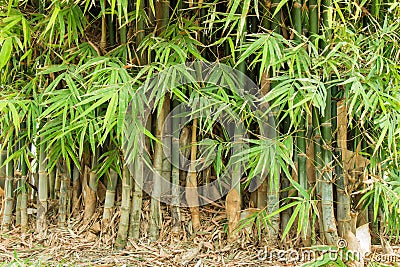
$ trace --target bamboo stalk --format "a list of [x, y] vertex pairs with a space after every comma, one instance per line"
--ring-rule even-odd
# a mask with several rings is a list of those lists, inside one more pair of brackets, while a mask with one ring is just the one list
[[79, 210], [81, 199], [80, 194], [81, 196], [81, 188], [80, 173], [77, 165], [74, 164], [73, 166], [72, 177], [72, 202], [73, 204], [72, 209], [73, 215], [76, 215], [79, 211]]
[[[179, 177], [180, 170], [179, 165], [180, 162], [179, 157], [179, 153], [176, 152], [179, 151], [179, 135], [173, 134], [172, 137], [171, 150], [172, 172], [171, 174], [172, 188], [171, 214], [172, 218], [172, 231], [175, 233], [179, 233], [181, 230], [181, 217], [179, 205], [180, 205], [180, 193], [179, 186], [180, 182]], [[171, 132], [173, 133], [180, 128], [180, 118], [175, 116], [176, 117], [172, 117], [172, 128]], [[177, 100], [173, 100], [173, 109], [177, 107], [179, 103]]]
[[[300, 117], [300, 121], [298, 127], [298, 133], [296, 138], [297, 150], [297, 171], [299, 184], [306, 190], [308, 189], [307, 172], [307, 157], [306, 134], [306, 118], [305, 110], [301, 110], [302, 113]], [[301, 42], [302, 28], [302, 5], [301, 0], [297, 0], [293, 2], [293, 11], [295, 36], [294, 38], [295, 42], [299, 44]], [[311, 246], [311, 230], [309, 222], [305, 222], [308, 227], [303, 227], [302, 232], [302, 239], [304, 246]]]
[[49, 195], [50, 199], [55, 199], [55, 190], [56, 174], [56, 168], [55, 168], [49, 172]]
[[156, 22], [156, 31], [157, 35], [160, 35], [163, 30], [164, 30], [168, 23], [169, 15], [169, 1], [163, 0], [158, 0], [160, 1], [156, 1], [156, 6], [155, 4], [156, 12], [155, 16]]
[[132, 202], [129, 233], [129, 237], [135, 240], [139, 239], [140, 233], [141, 212], [142, 206], [142, 197], [143, 191], [142, 193], [143, 181], [143, 164], [142, 159], [137, 157], [134, 162], [134, 190], [132, 198]]
[[[107, 43], [107, 23], [106, 14], [105, 10], [100, 11], [102, 12], [101, 36], [100, 43], [100, 47], [103, 53], [106, 49]], [[103, 0], [103, 5], [106, 10], [107, 0]]]
[[[162, 173], [163, 151], [162, 144], [156, 142], [154, 146], [153, 165], [154, 165], [155, 173], [153, 173], [153, 189], [151, 202], [150, 207], [149, 237], [153, 241], [157, 240], [159, 235], [159, 229], [161, 221], [160, 201], [161, 191], [161, 185], [160, 174]], [[158, 113], [158, 116], [156, 122], [156, 137], [158, 140], [162, 140], [162, 132], [163, 124], [165, 120], [165, 115], [163, 106]]]
[[[145, 17], [143, 16], [139, 16], [137, 22], [136, 41], [136, 47], [139, 47], [145, 36]], [[140, 55], [139, 56], [139, 65], [143, 65], [147, 64], [147, 56], [145, 53], [145, 51], [141, 52], [144, 54]], [[143, 0], [141, 0], [139, 9], [141, 10], [145, 10], [145, 1]]]
[[112, 169], [110, 169], [109, 174], [109, 179], [107, 182], [107, 186], [104, 205], [102, 221], [103, 225], [107, 228], [110, 221], [112, 217], [115, 201], [116, 192], [116, 188], [118, 179], [118, 175], [117, 172]]
[[[127, 32], [128, 34], [127, 26], [125, 25], [120, 25], [119, 31], [120, 41], [121, 46], [126, 46], [127, 44]], [[126, 64], [127, 62], [128, 57], [127, 50], [123, 50], [124, 52], [123, 57], [122, 55], [123, 61], [123, 63]]]
[[28, 167], [24, 157], [24, 155], [22, 155], [20, 160], [21, 162], [21, 201], [20, 205], [21, 221], [21, 228], [22, 232], [26, 232], [28, 229], [28, 215], [27, 211], [28, 199], [27, 184], [26, 184], [28, 172]]
[[322, 156], [324, 167], [322, 175], [321, 184], [321, 200], [322, 214], [324, 235], [328, 244], [333, 246], [338, 238], [338, 235], [335, 218], [333, 204], [333, 189], [332, 156], [332, 122], [331, 111], [332, 103], [331, 90], [329, 87], [327, 90], [327, 97], [326, 104], [325, 113], [321, 120], [321, 130], [323, 143]]
[[116, 41], [115, 38], [115, 23], [114, 25], [115, 20], [113, 19], [113, 15], [109, 14], [108, 17], [107, 22], [108, 20], [108, 25], [109, 41], [110, 47], [112, 47], [114, 46]]
[[93, 215], [95, 213], [97, 200], [97, 177], [98, 179], [96, 172], [94, 172], [94, 168], [95, 168], [97, 164], [97, 160], [98, 150], [96, 147], [96, 151], [95, 151], [92, 156], [92, 160], [91, 169], [87, 171], [86, 172], [84, 176], [83, 188], [85, 192], [84, 204], [85, 204], [84, 214], [84, 218], [85, 220], [89, 220]]
[[186, 186], [186, 199], [188, 204], [190, 208], [192, 222], [193, 232], [197, 232], [201, 226], [200, 220], [199, 205], [199, 201], [198, 197], [196, 165], [197, 153], [197, 135], [196, 137], [197, 129], [197, 123], [198, 119], [194, 117], [192, 126], [191, 137], [191, 155], [190, 170], [188, 174]]
[[[2, 229], [3, 231], [7, 231], [10, 227], [12, 222], [12, 216], [14, 201], [13, 189], [14, 171], [14, 164], [13, 160], [10, 160], [6, 165], [5, 173], [6, 175], [4, 190], [5, 191], [4, 208], [4, 213], [2, 223]], [[7, 147], [7, 157], [11, 156], [12, 152], [12, 148], [10, 144]]]
[[19, 175], [16, 171], [15, 176], [16, 181], [17, 179], [17, 187], [16, 194], [17, 192], [16, 200], [15, 215], [16, 213], [15, 224], [16, 226], [20, 226], [21, 222], [21, 191], [20, 193], [21, 187], [21, 180], [20, 173]]
[[296, 31], [295, 35], [294, 40], [299, 43], [301, 40], [300, 36], [302, 35], [302, 4], [301, 0], [295, 0], [293, 3], [294, 30]]
[[46, 215], [48, 207], [48, 182], [47, 165], [47, 161], [45, 152], [45, 144], [41, 143], [43, 142], [42, 137], [40, 141], [38, 163], [39, 167], [38, 176], [39, 174], [38, 181], [38, 197], [37, 220], [36, 229], [38, 234], [43, 237], [47, 229], [47, 222]]
[[[320, 197], [319, 183], [321, 166], [322, 166], [321, 161], [320, 132], [319, 127], [318, 115], [315, 108], [312, 106], [312, 133], [313, 137], [312, 143], [310, 147], [312, 146], [313, 150], [312, 165], [313, 163], [312, 177], [314, 177], [312, 188], [315, 187], [316, 199]], [[318, 8], [319, 8], [317, 0], [309, 0], [309, 23], [310, 39], [312, 43], [314, 43], [319, 32], [319, 15]], [[314, 246], [316, 243], [316, 227], [313, 223], [311, 232], [312, 238], [311, 242]], [[318, 220], [319, 226], [321, 230], [323, 229], [321, 220]], [[320, 202], [317, 202], [318, 207], [320, 208]]]
[[5, 162], [7, 158], [7, 150], [1, 150], [0, 153], [0, 186], [2, 190], [5, 188], [6, 172], [6, 165], [4, 165]]
[[[347, 181], [346, 176], [343, 172], [342, 167], [338, 164], [336, 172], [337, 172], [338, 178], [336, 186], [337, 194], [337, 208], [338, 228], [338, 232], [341, 237], [344, 237], [347, 232], [351, 230], [351, 226], [350, 205], [351, 201], [346, 189], [347, 185]], [[346, 155], [347, 145], [347, 110], [346, 105], [344, 100], [342, 100], [337, 103], [337, 144], [338, 148], [337, 155], [341, 160], [345, 165], [344, 155]]]
[[310, 38], [311, 42], [314, 42], [315, 40], [315, 34], [316, 36], [319, 32], [319, 27], [318, 8], [318, 4], [317, 0], [309, 0], [309, 10], [310, 28], [309, 26], [310, 34]]
[[70, 176], [68, 172], [68, 169], [66, 165], [65, 161], [64, 161], [58, 165], [60, 178], [61, 180], [60, 190], [59, 201], [59, 209], [58, 224], [61, 226], [65, 226], [67, 215], [68, 192], [69, 188], [70, 180]]
[[119, 226], [115, 245], [117, 249], [121, 249], [125, 247], [127, 240], [129, 226], [130, 206], [131, 200], [130, 198], [132, 181], [129, 171], [125, 165], [122, 172], [122, 198], [120, 212], [121, 212]]
[[61, 176], [59, 172], [58, 173], [58, 169], [54, 170], [56, 171], [55, 176], [55, 182], [54, 189], [55, 199], [59, 198], [61, 183]]
[[[287, 198], [288, 196], [288, 189], [290, 186], [290, 182], [288, 178], [285, 173], [282, 172], [281, 182], [281, 186], [282, 192], [281, 190], [280, 198], [283, 200]], [[281, 221], [280, 225], [282, 230], [286, 229], [287, 226], [292, 212], [290, 208], [283, 211], [282, 210], [281, 217]], [[283, 122], [283, 134], [288, 134], [290, 130], [290, 123], [289, 121], [286, 117]]]
[[[20, 226], [21, 224], [21, 199], [22, 197], [21, 192], [22, 188], [21, 173], [21, 164], [20, 157], [16, 162], [16, 169], [14, 175], [14, 179], [15, 177], [17, 184], [16, 182], [17, 187], [15, 191], [16, 191], [17, 196], [16, 197], [16, 206], [15, 211], [16, 209], [16, 215], [15, 224], [16, 226]], [[16, 149], [21, 149], [23, 146], [23, 139], [20, 139], [18, 142], [18, 148]]]
[[[172, 168], [171, 164], [170, 159], [173, 153], [171, 149], [172, 144], [171, 127], [171, 120], [165, 120], [163, 128], [163, 153], [162, 171], [161, 174], [163, 180], [166, 181], [171, 181], [171, 172]], [[170, 95], [166, 95], [164, 100], [163, 107], [165, 116], [166, 116], [170, 113], [171, 109]], [[168, 188], [163, 188], [166, 187], [164, 182], [162, 185], [162, 192], [168, 191], [172, 189], [173, 188], [169, 188], [169, 184], [168, 183]], [[167, 156], [168, 150], [172, 154]]]

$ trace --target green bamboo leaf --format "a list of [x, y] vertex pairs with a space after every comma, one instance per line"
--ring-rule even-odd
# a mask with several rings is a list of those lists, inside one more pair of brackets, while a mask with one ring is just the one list
[[299, 213], [301, 207], [301, 203], [295, 203], [297, 204], [296, 207], [293, 212], [283, 233], [281, 239], [284, 240], [284, 239], [290, 230], [296, 218], [298, 213]]
[[59, 5], [57, 4], [56, 3], [52, 14], [52, 15], [49, 20], [45, 29], [43, 33], [43, 35], [47, 33], [48, 31], [54, 27], [56, 19], [57, 19], [58, 15], [61, 10]]
[[96, 146], [95, 143], [95, 135], [93, 125], [92, 123], [89, 123], [89, 140], [92, 151], [93, 152], [97, 151], [95, 149]]
[[274, 18], [282, 8], [284, 5], [288, 3], [288, 0], [281, 0], [275, 10], [275, 11], [271, 17]]
[[19, 131], [20, 127], [20, 119], [19, 114], [13, 103], [9, 102], [8, 105], [9, 110], [10, 108], [13, 124], [14, 128], [15, 127], [17, 133]]
[[6, 66], [10, 59], [13, 45], [12, 38], [9, 38], [5, 39], [1, 46], [0, 57], [0, 70], [5, 66]]

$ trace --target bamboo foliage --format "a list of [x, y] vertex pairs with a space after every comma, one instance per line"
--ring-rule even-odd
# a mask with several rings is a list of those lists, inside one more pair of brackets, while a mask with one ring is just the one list
[[[0, 141], [0, 184], [4, 190], [2, 226], [4, 232], [15, 224], [28, 232], [31, 226], [28, 209], [37, 206], [36, 233], [45, 233], [48, 225], [49, 200], [56, 205], [59, 226], [68, 226], [68, 220], [83, 215], [86, 225], [100, 217], [106, 226], [113, 220], [118, 229], [115, 247], [124, 248], [128, 237], [137, 240], [147, 235], [141, 231], [147, 229], [150, 240], [158, 241], [162, 227], [172, 227], [176, 236], [180, 238], [186, 209], [179, 206], [187, 199], [193, 231], [197, 233], [208, 218], [199, 218], [202, 210], [198, 189], [219, 179], [231, 158], [238, 164], [230, 174], [235, 186], [214, 207], [225, 205], [229, 240], [238, 238], [240, 211], [251, 206], [247, 199], [253, 179], [268, 172], [268, 177], [251, 199], [261, 210], [257, 214], [259, 236], [279, 245], [278, 237], [298, 235], [306, 246], [319, 240], [332, 245], [350, 230], [351, 208], [369, 209], [368, 221], [375, 221], [382, 216], [381, 230], [399, 234], [400, 224], [395, 211], [399, 202], [390, 203], [389, 199], [398, 199], [399, 125], [400, 115], [398, 99], [399, 67], [399, 5], [392, 1], [367, 0], [361, 3], [351, 0], [270, 1], [230, 0], [225, 2], [143, 1], [55, 1], [50, 2], [8, 1], [0, 5]], [[170, 70], [164, 84], [182, 79], [181, 72], [188, 76], [191, 71], [178, 69], [179, 64], [194, 60], [221, 62], [239, 70], [258, 84], [263, 95], [253, 107], [236, 92], [239, 82], [226, 75], [208, 77], [211, 83], [193, 87], [161, 88], [149, 96], [140, 91], [141, 86], [151, 84], [153, 75]], [[225, 130], [210, 117], [194, 118], [195, 114], [204, 113], [211, 106], [231, 111], [244, 124], [249, 146], [243, 151], [234, 151], [234, 141], [222, 138]], [[149, 127], [141, 126], [139, 116], [133, 118], [132, 151], [133, 168], [128, 171], [129, 162], [124, 159], [124, 120], [131, 100], [134, 112], [140, 114], [144, 107], [154, 103]], [[212, 164], [201, 175], [196, 171], [197, 163], [208, 160], [199, 148], [207, 137], [212, 139], [216, 149]], [[168, 126], [164, 121], [172, 109], [181, 104], [191, 105], [191, 122], [185, 126], [175, 117]], [[163, 204], [161, 177], [171, 182], [171, 203]], [[147, 158], [151, 159], [155, 172], [149, 185], [145, 172]], [[180, 169], [182, 162], [177, 150], [190, 160], [189, 172]], [[360, 199], [351, 203], [349, 195], [360, 190]], [[257, 121], [268, 122], [270, 127], [265, 134]], [[148, 222], [143, 210], [150, 201]], [[215, 88], [222, 81], [233, 88]], [[167, 214], [171, 209], [172, 225], [166, 223]], [[142, 191], [152, 187], [152, 198]], [[121, 200], [119, 213], [112, 213]], [[167, 135], [181, 128], [179, 135]], [[253, 110], [263, 107], [263, 113]], [[251, 161], [242, 166], [247, 157]], [[355, 136], [354, 142], [346, 142]]]

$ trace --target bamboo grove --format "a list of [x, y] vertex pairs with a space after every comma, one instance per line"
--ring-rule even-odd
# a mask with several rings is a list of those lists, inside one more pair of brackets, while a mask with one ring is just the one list
[[[208, 220], [200, 215], [203, 207], [179, 207], [177, 191], [172, 190], [172, 205], [166, 205], [142, 191], [144, 175], [142, 163], [134, 159], [134, 172], [128, 170], [123, 153], [123, 123], [126, 110], [139, 89], [154, 75], [172, 66], [197, 60], [223, 63], [244, 73], [258, 85], [262, 95], [261, 104], [266, 103], [275, 125], [270, 134], [274, 138], [263, 138], [255, 121], [265, 115], [253, 111], [230, 90], [206, 84], [191, 85], [155, 92], [156, 105], [148, 122], [137, 129], [146, 135], [142, 142], [155, 169], [174, 185], [194, 188], [212, 182], [226, 169], [232, 144], [221, 127], [202, 117], [190, 119], [177, 137], [163, 138], [162, 128], [167, 115], [181, 103], [204, 110], [209, 106], [229, 106], [244, 123], [251, 145], [234, 157], [238, 160], [245, 154], [249, 160], [243, 171], [231, 174], [241, 182], [222, 199], [208, 206], [226, 208], [226, 237], [234, 241], [245, 227], [256, 225], [253, 237], [279, 247], [288, 236], [307, 246], [321, 243], [333, 245], [339, 237], [369, 221], [372, 233], [398, 237], [400, 228], [399, 161], [400, 81], [400, 4], [390, 0], [308, 0], [231, 0], [223, 1], [139, 0], [135, 1], [3, 0], [0, 5], [0, 125], [1, 129], [0, 178], [4, 192], [1, 227], [4, 232], [15, 226], [26, 232], [35, 232], [44, 238], [49, 225], [68, 227], [68, 221], [79, 218], [87, 224], [101, 220], [101, 232], [106, 234], [111, 226], [116, 228], [115, 248], [124, 248], [128, 239], [148, 238], [153, 241], [159, 240], [161, 227], [170, 227], [176, 235], [188, 228], [182, 221], [182, 211], [190, 212], [191, 233], [199, 232]], [[190, 162], [189, 170], [181, 170], [167, 160], [163, 151], [169, 143], [172, 162], [180, 161], [175, 152], [180, 150]], [[196, 173], [196, 165], [200, 159], [207, 160], [214, 155], [208, 168]], [[176, 117], [168, 126], [174, 131], [182, 122]], [[136, 112], [149, 100], [141, 97]], [[153, 193], [157, 195], [158, 181], [153, 180]], [[268, 172], [267, 179], [257, 181], [257, 177]], [[166, 213], [173, 221], [164, 226]], [[192, 190], [193, 201], [198, 201], [196, 190]], [[143, 216], [143, 208], [149, 209], [149, 216]]]

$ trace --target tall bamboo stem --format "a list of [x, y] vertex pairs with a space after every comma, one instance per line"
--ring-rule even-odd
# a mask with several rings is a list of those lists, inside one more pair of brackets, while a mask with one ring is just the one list
[[[2, 224], [2, 230], [5, 231], [9, 229], [11, 225], [12, 221], [12, 216], [14, 201], [13, 189], [14, 171], [14, 162], [15, 161], [11, 160], [6, 164], [6, 168], [5, 172], [6, 176], [5, 183], [5, 188], [4, 212]], [[12, 154], [12, 148], [10, 144], [7, 147], [7, 157], [10, 157]]]
[[[171, 203], [172, 205], [171, 209], [172, 223], [172, 231], [177, 234], [181, 229], [181, 217], [179, 205], [180, 203], [180, 198], [179, 193], [180, 195], [179, 184], [180, 184], [179, 177], [180, 170], [179, 169], [179, 153], [176, 152], [179, 151], [179, 137], [176, 133], [172, 135], [171, 151], [172, 171], [171, 175], [172, 187], [172, 199]], [[172, 117], [172, 131], [173, 133], [179, 129], [180, 129], [180, 117]], [[173, 109], [177, 107], [179, 103], [177, 100], [173, 100]]]
[[28, 167], [24, 157], [24, 155], [22, 155], [20, 160], [21, 162], [21, 201], [20, 205], [21, 219], [21, 228], [22, 232], [26, 232], [28, 229], [28, 216], [27, 209], [28, 201], [27, 182], [26, 184], [28, 172]]
[[59, 202], [59, 209], [58, 224], [61, 226], [65, 226], [67, 215], [67, 211], [68, 193], [70, 181], [70, 176], [65, 161], [64, 161], [58, 165], [59, 169], [59, 173], [61, 181], [60, 189]]
[[109, 178], [107, 182], [107, 186], [105, 198], [103, 214], [102, 221], [106, 228], [107, 226], [108, 228], [108, 224], [111, 219], [113, 213], [114, 203], [115, 203], [116, 189], [118, 178], [118, 174], [112, 169], [110, 169], [109, 174]]
[[56, 168], [54, 168], [54, 169], [50, 171], [49, 176], [49, 195], [50, 199], [55, 199], [55, 190], [56, 174]]
[[332, 124], [331, 109], [332, 105], [331, 90], [330, 87], [327, 91], [327, 97], [326, 104], [325, 113], [321, 121], [321, 130], [323, 143], [322, 156], [324, 167], [322, 175], [321, 184], [321, 199], [322, 215], [324, 230], [324, 235], [328, 244], [330, 245], [334, 245], [338, 237], [333, 205], [333, 180], [332, 153]]
[[194, 232], [198, 231], [201, 225], [200, 222], [199, 203], [197, 187], [196, 158], [197, 160], [197, 125], [198, 119], [194, 117], [193, 122], [191, 136], [191, 157], [190, 170], [188, 174], [186, 190], [186, 199], [190, 207], [191, 216], [193, 229]]
[[[161, 221], [160, 201], [161, 191], [161, 185], [160, 174], [162, 173], [163, 151], [162, 144], [156, 141], [154, 150], [153, 163], [155, 171], [153, 175], [153, 189], [150, 210], [149, 234], [149, 238], [153, 241], [157, 240], [159, 235], [159, 229]], [[158, 140], [162, 140], [162, 131], [163, 125], [165, 118], [164, 108], [161, 107], [161, 109], [158, 113], [158, 116], [156, 122], [156, 137]]]
[[122, 172], [122, 191], [121, 212], [119, 226], [115, 245], [117, 249], [121, 249], [125, 247], [127, 239], [129, 226], [130, 205], [131, 201], [130, 197], [132, 180], [129, 171], [125, 165]]
[[76, 215], [78, 212], [80, 207], [81, 199], [80, 194], [81, 196], [81, 189], [80, 172], [77, 165], [75, 164], [73, 165], [72, 176], [72, 204], [73, 202], [72, 209], [73, 215]]
[[39, 236], [43, 236], [47, 229], [47, 224], [46, 215], [48, 207], [48, 184], [47, 163], [45, 147], [47, 147], [43, 144], [42, 138], [40, 141], [38, 162], [39, 166], [38, 176], [38, 197], [37, 220], [36, 229]]
[[132, 198], [131, 216], [130, 220], [129, 237], [135, 239], [135, 240], [139, 239], [140, 231], [141, 214], [142, 202], [142, 194], [143, 194], [142, 190], [143, 184], [143, 163], [141, 158], [137, 157], [134, 162], [134, 190]]
[[[351, 230], [350, 201], [350, 197], [348, 194], [346, 189], [347, 185], [347, 180], [346, 176], [343, 172], [342, 166], [338, 164], [337, 168], [337, 172], [338, 178], [336, 186], [337, 194], [337, 208], [338, 228], [338, 232], [341, 237], [344, 237], [347, 232]], [[338, 156], [344, 164], [347, 147], [347, 113], [346, 104], [344, 100], [342, 100], [337, 103], [337, 136]]]
[[102, 0], [103, 2], [104, 10], [102, 10], [101, 32], [100, 47], [103, 50], [101, 51], [105, 51], [107, 44], [107, 22], [105, 8], [106, 10], [107, 0]]
[[98, 147], [94, 152], [93, 151], [91, 168], [89, 171], [86, 165], [86, 170], [84, 174], [84, 178], [83, 187], [85, 192], [84, 205], [85, 203], [84, 216], [84, 220], [88, 220], [92, 217], [95, 212], [96, 208], [97, 196], [97, 174], [94, 170], [97, 164], [98, 151]]

